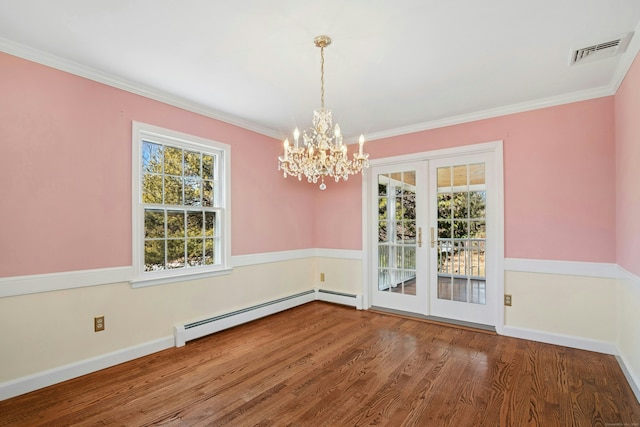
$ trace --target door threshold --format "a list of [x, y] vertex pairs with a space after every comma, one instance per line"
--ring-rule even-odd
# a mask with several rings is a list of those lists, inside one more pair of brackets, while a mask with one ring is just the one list
[[475, 323], [433, 316], [428, 316], [410, 312], [374, 306], [370, 306], [369, 310], [377, 313], [391, 315], [399, 317], [408, 318], [414, 320], [420, 320], [429, 323], [452, 327], [456, 327], [462, 329], [489, 334], [496, 335], [496, 330], [494, 326]]

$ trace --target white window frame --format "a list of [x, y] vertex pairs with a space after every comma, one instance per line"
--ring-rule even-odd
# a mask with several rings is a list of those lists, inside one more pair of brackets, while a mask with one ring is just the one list
[[[133, 277], [130, 281], [134, 288], [172, 283], [231, 273], [231, 175], [230, 171], [231, 157], [231, 150], [229, 145], [199, 137], [139, 122], [133, 121], [132, 126], [132, 251]], [[142, 203], [142, 173], [141, 150], [143, 141], [151, 141], [180, 148], [196, 150], [217, 155], [218, 159], [219, 194], [218, 204], [220, 240], [219, 251], [219, 263], [213, 265], [154, 271], [144, 271], [144, 210], [145, 204]]]

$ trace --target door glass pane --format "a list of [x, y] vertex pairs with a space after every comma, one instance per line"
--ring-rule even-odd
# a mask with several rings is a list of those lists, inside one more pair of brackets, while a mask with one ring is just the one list
[[438, 298], [442, 299], [475, 304], [486, 304], [485, 254], [486, 242], [486, 200], [485, 163], [476, 163], [437, 168], [437, 176], [438, 206], [437, 210], [438, 288]]
[[416, 296], [416, 290], [416, 175], [416, 171], [406, 171], [378, 175], [378, 291], [389, 292]]

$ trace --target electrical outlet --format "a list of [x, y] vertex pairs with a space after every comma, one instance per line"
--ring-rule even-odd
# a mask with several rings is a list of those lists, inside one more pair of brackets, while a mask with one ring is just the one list
[[320, 273], [320, 281], [323, 282], [325, 281], [325, 275], [324, 273]]
[[512, 306], [512, 295], [508, 294], [505, 294], [504, 297], [504, 305], [507, 306]]
[[94, 331], [97, 332], [102, 331], [105, 329], [105, 325], [104, 316], [97, 316], [99, 317], [94, 317]]

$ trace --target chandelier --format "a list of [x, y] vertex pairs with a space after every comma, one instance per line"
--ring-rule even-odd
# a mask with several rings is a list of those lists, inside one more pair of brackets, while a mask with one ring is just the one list
[[297, 126], [293, 133], [293, 145], [290, 144], [288, 138], [284, 140], [284, 155], [279, 157], [278, 169], [282, 170], [285, 178], [290, 175], [302, 180], [303, 174], [309, 183], [315, 183], [322, 181], [319, 187], [322, 191], [327, 188], [324, 182], [326, 176], [333, 177], [337, 183], [341, 178], [347, 180], [350, 175], [359, 173], [369, 166], [367, 153], [363, 153], [364, 136], [360, 134], [358, 151], [353, 154], [353, 160], [348, 159], [347, 146], [343, 142], [343, 138], [338, 124], [332, 125], [332, 111], [324, 107], [324, 48], [331, 43], [331, 38], [323, 34], [314, 38], [314, 44], [321, 49], [321, 108], [314, 111], [313, 115], [312, 126], [302, 132], [303, 143], [299, 145], [300, 133]]

